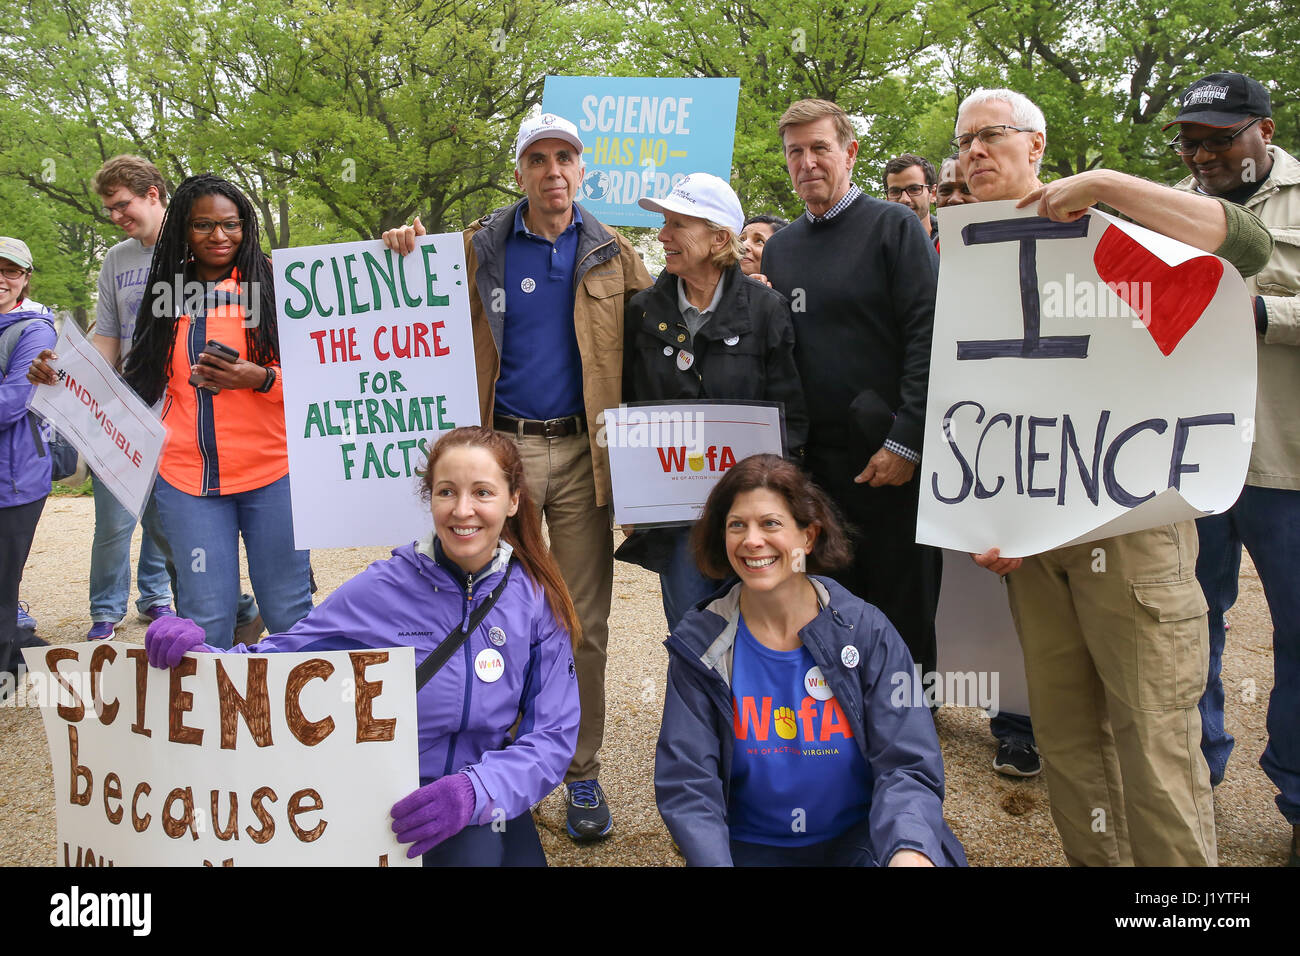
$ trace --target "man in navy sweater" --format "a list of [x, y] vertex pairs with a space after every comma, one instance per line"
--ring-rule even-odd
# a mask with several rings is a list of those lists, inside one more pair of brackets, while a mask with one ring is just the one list
[[936, 253], [915, 215], [905, 206], [868, 197], [850, 180], [858, 148], [847, 114], [833, 102], [811, 99], [795, 102], [781, 118], [779, 128], [792, 185], [806, 204], [806, 214], [772, 237], [764, 251], [764, 270], [773, 287], [790, 298], [795, 326], [795, 358], [804, 387], [811, 428], [804, 461], [819, 485], [827, 491], [855, 528], [855, 563], [837, 578], [854, 593], [881, 609], [895, 626], [924, 673], [935, 670], [934, 620], [939, 584], [939, 552], [914, 542], [919, 485], [916, 470], [922, 444], [937, 271]]

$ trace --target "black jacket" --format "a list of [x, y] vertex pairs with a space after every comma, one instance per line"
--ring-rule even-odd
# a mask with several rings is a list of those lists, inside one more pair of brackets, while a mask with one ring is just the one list
[[[778, 292], [743, 275], [738, 264], [723, 273], [723, 293], [716, 310], [692, 341], [678, 306], [677, 277], [664, 271], [652, 287], [632, 296], [625, 311], [623, 400], [666, 402], [701, 399], [723, 401], [770, 400], [784, 404], [787, 449], [792, 451], [803, 446], [808, 434], [803, 392], [793, 355], [794, 333], [788, 300]], [[694, 362], [686, 371], [679, 368], [678, 353], [683, 347], [693, 352]]]

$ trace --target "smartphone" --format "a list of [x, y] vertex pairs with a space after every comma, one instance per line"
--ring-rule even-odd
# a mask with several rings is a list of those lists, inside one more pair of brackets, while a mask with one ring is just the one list
[[[238, 351], [217, 340], [209, 340], [202, 354], [207, 354], [232, 362], [236, 361], [240, 358]], [[192, 373], [188, 382], [192, 386], [200, 387], [206, 384], [206, 379], [197, 373]]]

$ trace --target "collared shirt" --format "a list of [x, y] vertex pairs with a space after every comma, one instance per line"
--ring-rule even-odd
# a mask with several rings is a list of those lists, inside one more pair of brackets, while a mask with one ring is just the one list
[[516, 211], [514, 228], [505, 245], [505, 309], [500, 374], [496, 387], [495, 410], [513, 417], [543, 421], [575, 415], [584, 411], [581, 359], [574, 326], [575, 274], [581, 212], [574, 204], [572, 222], [554, 242], [530, 232], [524, 222], [525, 201]]
[[847, 208], [862, 194], [862, 190], [851, 182], [849, 188], [845, 195], [824, 214], [819, 216], [814, 214], [810, 210], [806, 210], [806, 215], [811, 223], [820, 223], [832, 219]]
[[723, 293], [724, 276], [720, 276], [717, 282], [710, 302], [704, 310], [699, 310], [688, 301], [684, 282], [679, 276], [677, 281], [678, 302], [679, 310], [688, 329], [693, 343], [693, 339], [698, 332], [706, 323], [718, 306]]

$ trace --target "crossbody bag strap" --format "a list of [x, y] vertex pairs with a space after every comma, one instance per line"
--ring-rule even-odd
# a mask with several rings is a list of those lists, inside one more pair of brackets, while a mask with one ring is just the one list
[[416, 673], [416, 689], [418, 693], [447, 662], [484, 620], [506, 588], [515, 563], [513, 559], [508, 564], [501, 581], [472, 614], [466, 627], [453, 629], [446, 637], [425, 659], [419, 666]]

